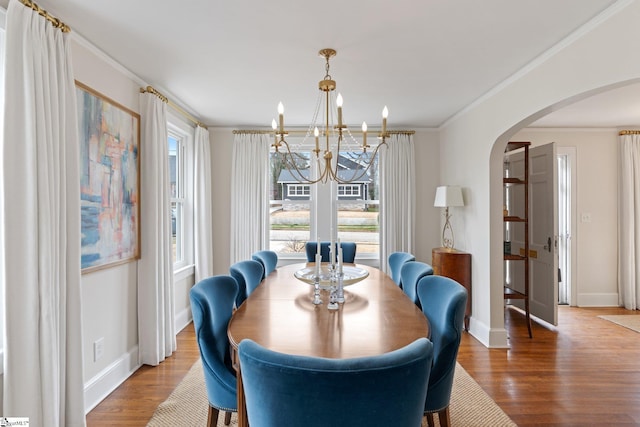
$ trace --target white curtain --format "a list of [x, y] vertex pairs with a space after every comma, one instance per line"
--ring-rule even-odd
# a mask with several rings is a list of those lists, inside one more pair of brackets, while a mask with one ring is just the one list
[[388, 269], [388, 256], [395, 251], [401, 251], [413, 253], [414, 249], [415, 195], [414, 146], [412, 136], [407, 134], [392, 134], [387, 143], [387, 147], [382, 147], [379, 152], [380, 160], [380, 269], [386, 273]]
[[618, 279], [619, 303], [629, 310], [637, 310], [640, 306], [640, 254], [640, 135], [636, 134], [620, 135], [620, 168], [619, 179], [618, 240], [619, 244], [618, 257]]
[[141, 123], [141, 258], [138, 264], [138, 311], [139, 357], [140, 363], [155, 366], [172, 354], [176, 347], [176, 335], [174, 321], [174, 302], [171, 224], [167, 118], [167, 104], [151, 93], [140, 93]]
[[268, 249], [269, 241], [269, 160], [270, 140], [269, 135], [256, 133], [235, 134], [232, 160], [231, 205], [231, 230], [230, 259], [232, 264], [241, 260], [250, 259], [254, 251]]
[[31, 426], [84, 426], [83, 355], [81, 322], [80, 261], [80, 200], [79, 145], [75, 88], [68, 37], [32, 10], [13, 0], [7, 10], [5, 101], [10, 108], [5, 108], [3, 156], [3, 208], [5, 284], [5, 327], [3, 415], [29, 417]]
[[195, 279], [196, 283], [203, 279], [213, 275], [212, 209], [211, 176], [211, 161], [209, 133], [207, 129], [197, 125], [195, 133], [194, 203], [194, 217], [195, 269]]

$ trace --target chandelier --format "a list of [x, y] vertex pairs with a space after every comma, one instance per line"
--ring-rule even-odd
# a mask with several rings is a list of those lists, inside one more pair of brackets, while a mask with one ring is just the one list
[[[300, 153], [287, 142], [286, 138], [290, 133], [284, 129], [284, 107], [281, 101], [278, 106], [279, 123], [273, 118], [272, 125], [275, 140], [272, 146], [281, 160], [283, 165], [299, 183], [311, 184], [322, 182], [334, 181], [340, 184], [351, 183], [362, 180], [375, 162], [376, 156], [380, 147], [386, 145], [386, 139], [389, 135], [386, 129], [388, 110], [385, 105], [382, 114], [382, 127], [377, 137], [381, 140], [373, 150], [367, 150], [372, 148], [367, 142], [367, 122], [362, 123], [362, 138], [360, 143], [344, 123], [342, 117], [343, 97], [338, 93], [334, 100], [336, 84], [329, 73], [330, 68], [329, 61], [337, 52], [333, 49], [321, 49], [318, 54], [325, 59], [325, 76], [319, 83], [319, 93], [312, 121], [305, 134], [302, 146], [312, 135], [315, 140], [315, 147], [310, 159]], [[310, 176], [310, 160], [315, 161], [318, 170], [314, 177]]]

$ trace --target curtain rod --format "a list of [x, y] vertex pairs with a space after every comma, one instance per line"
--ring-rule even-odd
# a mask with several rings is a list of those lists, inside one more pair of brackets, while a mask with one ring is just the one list
[[[275, 132], [272, 130], [233, 130], [233, 134], [272, 134]], [[388, 130], [387, 133], [390, 134], [415, 135], [415, 130]], [[290, 130], [285, 132], [289, 134], [296, 134], [303, 135], [309, 132], [305, 130]], [[354, 134], [362, 134], [362, 130], [349, 131]], [[370, 130], [367, 132], [371, 135], [373, 135], [378, 131], [374, 130]]]
[[619, 134], [620, 136], [625, 135], [636, 135], [640, 134], [640, 130], [623, 130], [619, 132]]
[[147, 86], [146, 88], [140, 88], [140, 93], [150, 93], [155, 95], [170, 106], [196, 125], [201, 127], [207, 130], [207, 126], [195, 118], [179, 106], [172, 102], [165, 96], [151, 86]]
[[71, 31], [70, 27], [57, 18], [51, 15], [45, 10], [43, 9], [35, 3], [29, 0], [19, 0], [24, 5], [32, 9], [42, 16], [48, 21], [53, 24], [54, 27], [60, 29], [63, 33], [67, 33]]

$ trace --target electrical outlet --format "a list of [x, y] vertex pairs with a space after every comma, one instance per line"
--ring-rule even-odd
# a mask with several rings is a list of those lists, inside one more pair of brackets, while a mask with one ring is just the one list
[[590, 223], [591, 221], [591, 214], [589, 213], [582, 213], [581, 216], [581, 222], [586, 223]]
[[96, 340], [93, 345], [94, 355], [94, 362], [99, 360], [103, 356], [104, 350], [104, 338], [99, 338], [101, 339]]

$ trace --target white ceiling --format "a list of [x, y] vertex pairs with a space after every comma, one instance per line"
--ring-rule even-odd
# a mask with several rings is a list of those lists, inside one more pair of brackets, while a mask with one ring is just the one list
[[[120, 0], [98, 1], [74, 0], [40, 0], [38, 4], [68, 24], [73, 31], [91, 42], [118, 62], [211, 126], [252, 127], [269, 127], [279, 101], [285, 104], [286, 125], [303, 125], [310, 121], [318, 92], [317, 82], [324, 77], [324, 61], [316, 53], [323, 48], [334, 48], [339, 52], [331, 62], [331, 74], [344, 98], [344, 116], [347, 124], [358, 124], [365, 120], [373, 127], [377, 127], [384, 104], [389, 108], [389, 126], [393, 128], [414, 128], [437, 127], [613, 4], [616, 0], [423, 0], [367, 1], [326, 0], [322, 3], [303, 0], [187, 0], [170, 2], [165, 0]], [[602, 113], [603, 101], [584, 101], [586, 109], [573, 105], [538, 122], [535, 126], [618, 126], [640, 114], [640, 106]], [[610, 94], [616, 105], [621, 105], [621, 92]]]

